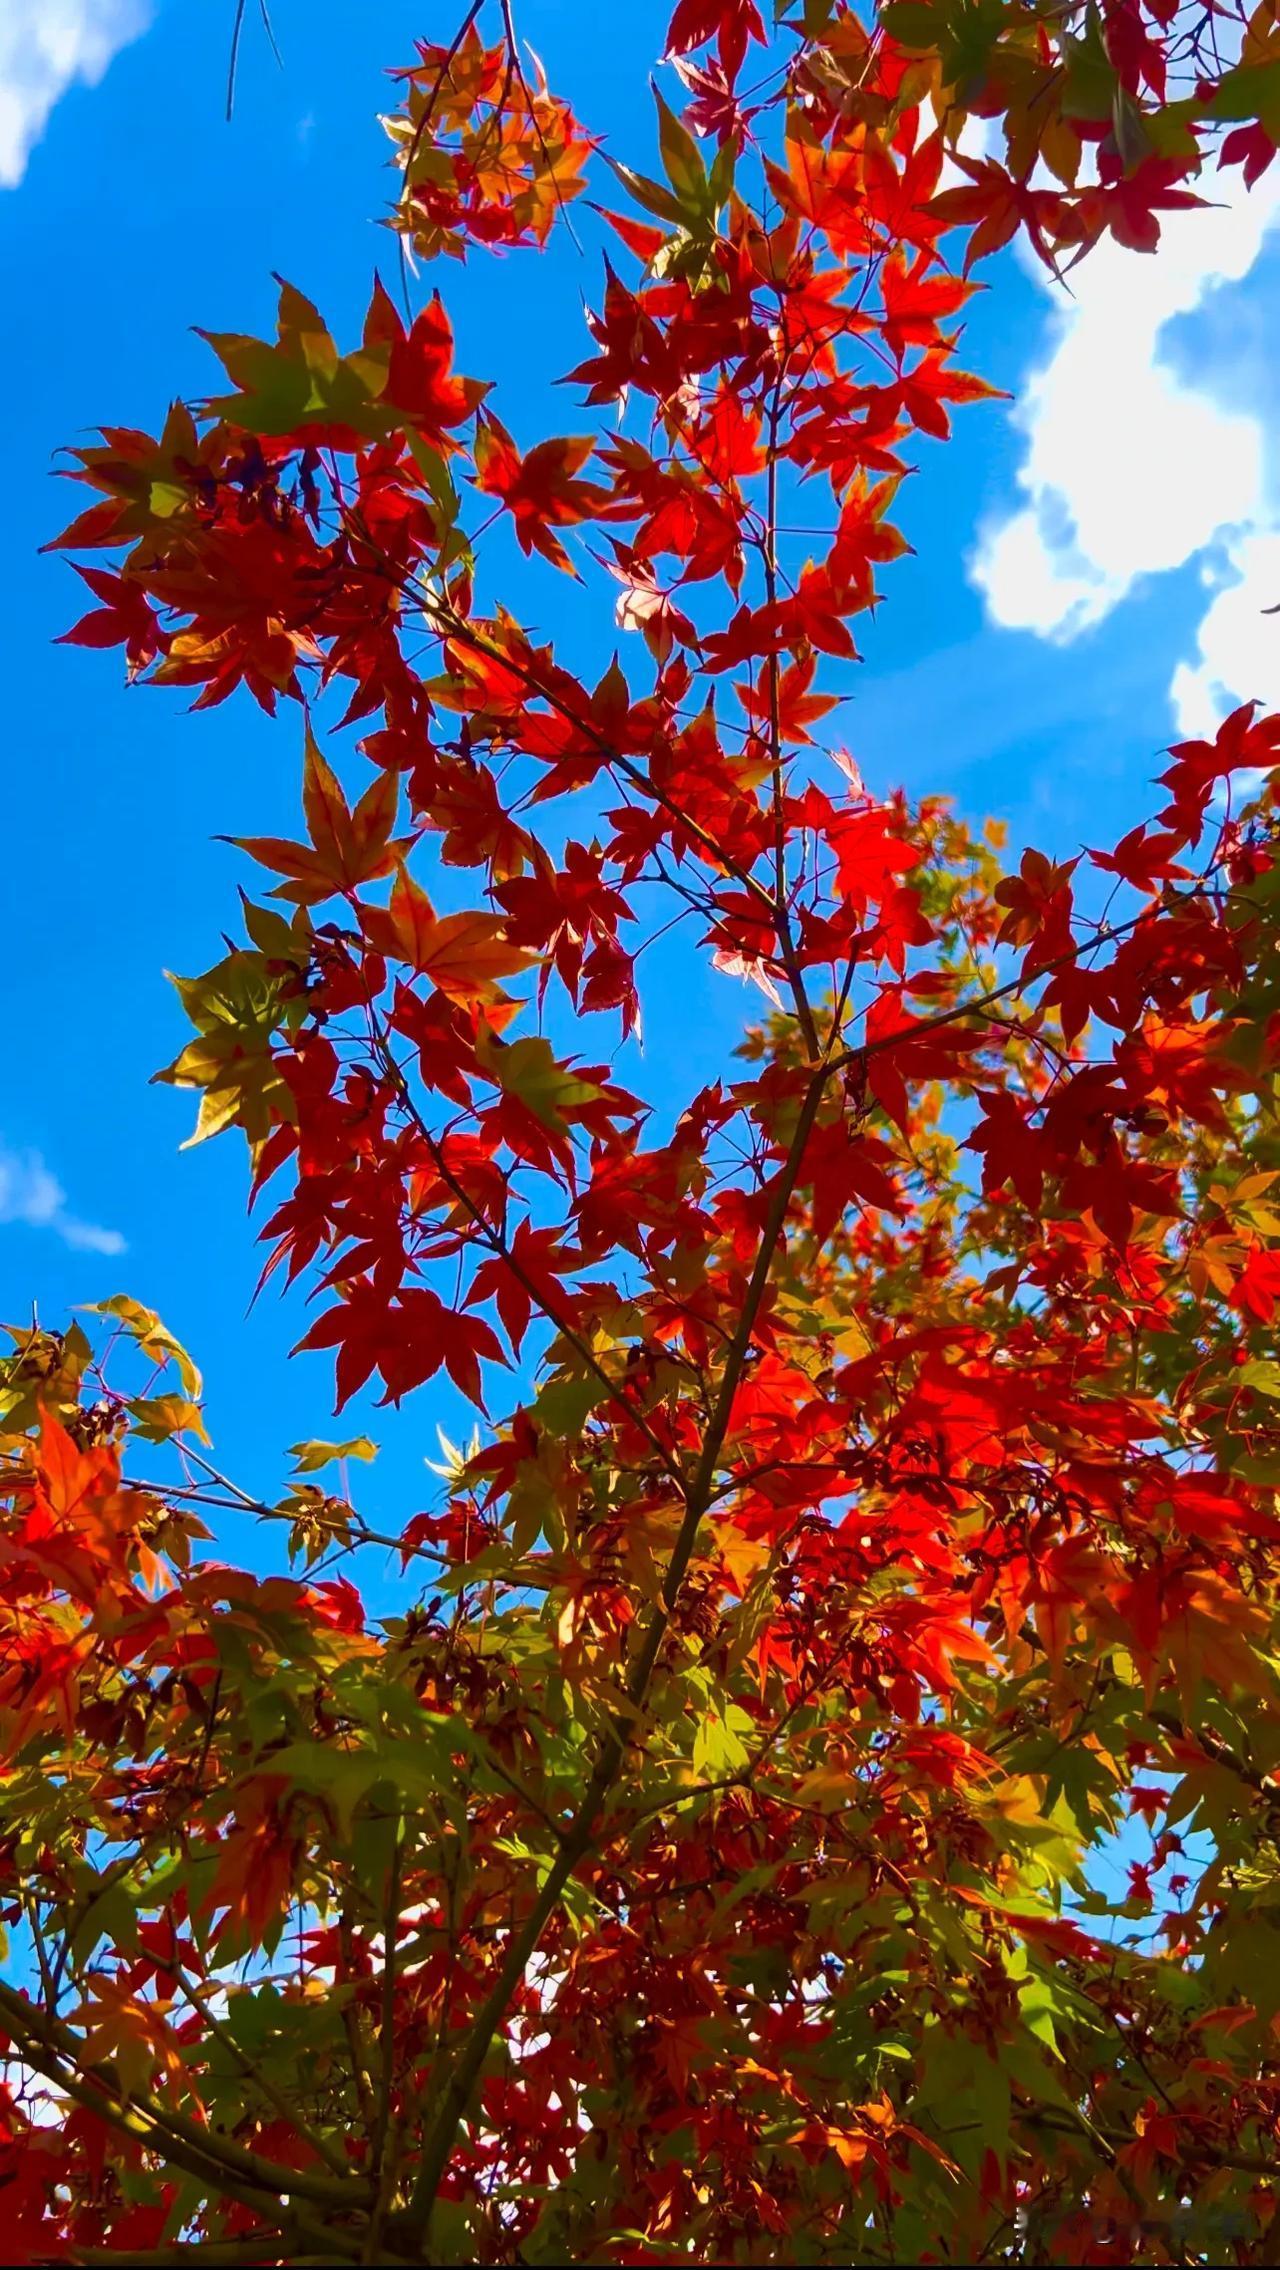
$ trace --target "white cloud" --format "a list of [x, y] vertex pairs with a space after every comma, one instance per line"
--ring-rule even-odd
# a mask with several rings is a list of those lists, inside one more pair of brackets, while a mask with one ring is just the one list
[[1236, 370], [1213, 363], [1195, 383], [1184, 382], [1167, 359], [1163, 335], [1173, 318], [1194, 314], [1218, 287], [1247, 277], [1280, 213], [1280, 168], [1247, 193], [1237, 171], [1213, 178], [1213, 207], [1165, 215], [1155, 256], [1134, 255], [1106, 239], [1070, 275], [1071, 299], [1037, 263], [1037, 274], [1054, 301], [1048, 361], [1033, 374], [1014, 416], [1027, 441], [1018, 479], [1026, 503], [983, 533], [970, 571], [995, 622], [1065, 643], [1110, 612], [1143, 575], [1175, 569], [1213, 545], [1219, 557], [1218, 591], [1200, 628], [1200, 661], [1180, 663], [1170, 691], [1176, 709], [1203, 722], [1253, 691], [1266, 695], [1261, 678], [1280, 642], [1277, 624], [1258, 620], [1261, 608], [1280, 601], [1275, 565], [1276, 501], [1270, 492], [1265, 421], [1230, 402]]
[[1210, 737], [1224, 713], [1239, 702], [1256, 698], [1269, 710], [1280, 710], [1280, 619], [1262, 610], [1280, 608], [1280, 531], [1274, 529], [1245, 535], [1228, 548], [1228, 577], [1205, 576], [1216, 593], [1197, 631], [1198, 661], [1181, 661], [1173, 676], [1171, 695], [1179, 733], [1188, 737]]
[[111, 1256], [124, 1252], [127, 1243], [120, 1232], [85, 1221], [67, 1211], [65, 1192], [37, 1151], [15, 1152], [0, 1144], [0, 1225], [13, 1224], [50, 1229], [71, 1247]]
[[153, 15], [152, 0], [0, 0], [0, 187], [14, 187], [22, 178], [30, 151], [40, 137], [53, 106], [75, 80], [96, 86], [116, 52], [147, 29]]

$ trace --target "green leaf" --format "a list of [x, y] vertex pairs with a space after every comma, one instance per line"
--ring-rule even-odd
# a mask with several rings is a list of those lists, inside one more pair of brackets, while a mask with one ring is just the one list
[[737, 152], [732, 139], [725, 141], [719, 148], [713, 161], [708, 179], [708, 197], [711, 214], [718, 214], [728, 202], [733, 190]]
[[1029, 2032], [1056, 2056], [1060, 2055], [1054, 2024], [1055, 2013], [1061, 2013], [1061, 2002], [1055, 1991], [1051, 1980], [1041, 1975], [1032, 1975], [1019, 1990], [1019, 2002]]
[[709, 189], [707, 173], [695, 140], [666, 102], [660, 90], [654, 86], [659, 122], [659, 145], [665, 171], [681, 207], [705, 215], [709, 206]]
[[1065, 78], [1060, 107], [1063, 116], [1094, 122], [1112, 120], [1118, 81], [1117, 74], [1105, 47], [1100, 18], [1091, 6], [1084, 33], [1079, 37], [1064, 36], [1062, 46], [1065, 63]]
[[566, 1440], [578, 1437], [589, 1413], [605, 1396], [606, 1388], [594, 1374], [577, 1375], [562, 1372], [539, 1390], [534, 1406], [534, 1416], [538, 1425], [556, 1439]]
[[338, 1443], [315, 1440], [292, 1445], [289, 1454], [296, 1461], [296, 1471], [303, 1474], [314, 1473], [329, 1465], [348, 1458], [369, 1462], [377, 1456], [379, 1446], [365, 1435]]
[[1153, 147], [1140, 106], [1123, 86], [1117, 84], [1112, 107], [1112, 133], [1126, 171], [1133, 172], [1152, 153]]
[[429, 443], [409, 424], [404, 430], [403, 438], [436, 506], [442, 529], [451, 529], [458, 519], [461, 508], [460, 499], [443, 455]]
[[1004, 0], [962, 0], [962, 4], [946, 11], [944, 36], [939, 44], [941, 68], [945, 82], [955, 88], [962, 102], [968, 101], [983, 87], [991, 70], [993, 54], [1006, 23]]
[[1268, 114], [1280, 105], [1280, 58], [1260, 65], [1239, 66], [1226, 73], [1212, 98], [1201, 114], [1223, 122], [1244, 121], [1254, 119], [1265, 120]]
[[184, 1432], [194, 1433], [205, 1444], [209, 1441], [199, 1405], [195, 1401], [176, 1395], [165, 1395], [160, 1397], [131, 1399], [128, 1404], [134, 1432], [145, 1440], [163, 1443]]
[[204, 408], [262, 436], [285, 436], [312, 424], [346, 426], [372, 439], [384, 434], [392, 423], [392, 414], [375, 400], [371, 389], [384, 374], [378, 356], [365, 353], [343, 359], [314, 305], [292, 286], [281, 282], [276, 343], [242, 335], [199, 332], [217, 355], [237, 392], [210, 400]]
[[293, 1120], [296, 1110], [291, 1091], [279, 1073], [270, 1047], [275, 1031], [295, 1020], [300, 1004], [287, 1002], [263, 955], [238, 948], [198, 979], [181, 979], [168, 972], [197, 1034], [172, 1064], [153, 1075], [154, 1081], [203, 1091], [196, 1131], [183, 1147], [187, 1148], [236, 1123], [243, 1127], [253, 1150], [261, 1147], [275, 1120]]
[[106, 1938], [116, 1947], [128, 1952], [135, 1950], [138, 1942], [138, 1919], [134, 1900], [123, 1881], [111, 1884], [99, 1895], [92, 1895], [80, 1915], [71, 1938], [72, 1952], [77, 1961], [83, 1964], [101, 1939]]
[[692, 1762], [695, 1774], [704, 1780], [718, 1781], [740, 1771], [747, 1763], [749, 1752], [743, 1734], [752, 1730], [753, 1721], [740, 1706], [729, 1704], [723, 1714], [710, 1708], [698, 1725], [693, 1741]]
[[[342, 1837], [350, 1838], [356, 1813], [381, 1784], [398, 1796], [430, 1803], [438, 1788], [438, 1774], [432, 1771], [432, 1745], [426, 1740], [411, 1752], [408, 1744], [387, 1742], [346, 1752], [321, 1742], [298, 1741], [270, 1754], [270, 1771], [324, 1798], [332, 1809]], [[394, 1809], [390, 1797], [384, 1810]]]
[[278, 908], [255, 905], [241, 888], [240, 896], [246, 929], [255, 948], [269, 960], [289, 963], [299, 968], [307, 967], [311, 952], [311, 923], [307, 909], [298, 907], [291, 920]]
[[932, 50], [945, 26], [938, 12], [924, 0], [891, 0], [879, 13], [879, 22], [902, 47], [919, 51]]
[[195, 1401], [202, 1395], [202, 1378], [200, 1372], [183, 1346], [164, 1325], [157, 1313], [122, 1293], [100, 1303], [86, 1304], [84, 1312], [114, 1317], [120, 1322], [146, 1355], [161, 1364], [175, 1363], [186, 1394]]
[[582, 1079], [557, 1060], [548, 1041], [540, 1036], [528, 1036], [509, 1044], [489, 1032], [477, 1038], [477, 1054], [487, 1073], [507, 1092], [527, 1108], [553, 1135], [562, 1136], [568, 1134], [567, 1114], [579, 1106], [599, 1100], [603, 1091], [594, 1083]]
[[274, 1027], [279, 1001], [279, 983], [267, 970], [262, 955], [238, 948], [200, 976], [189, 980], [167, 972], [191, 1023], [204, 1036], [229, 1028], [268, 1032]]
[[649, 177], [611, 159], [607, 159], [611, 169], [635, 202], [658, 218], [678, 227], [683, 224], [685, 217], [684, 209], [670, 191]]

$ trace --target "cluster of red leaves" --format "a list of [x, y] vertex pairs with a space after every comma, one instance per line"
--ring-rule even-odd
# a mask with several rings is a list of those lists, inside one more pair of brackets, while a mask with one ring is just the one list
[[526, 62], [510, 39], [487, 47], [475, 29], [475, 9], [462, 37], [445, 46], [421, 42], [416, 64], [398, 75], [404, 89], [404, 106], [384, 121], [404, 180], [392, 224], [424, 260], [443, 253], [463, 259], [469, 242], [492, 249], [543, 243], [558, 215], [583, 188], [582, 173], [592, 145], [568, 105], [550, 93], [535, 57]]

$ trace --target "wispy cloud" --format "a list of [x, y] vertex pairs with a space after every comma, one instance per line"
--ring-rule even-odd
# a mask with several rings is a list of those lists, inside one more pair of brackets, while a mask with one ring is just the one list
[[0, 1225], [15, 1224], [52, 1231], [68, 1246], [105, 1255], [118, 1255], [126, 1249], [126, 1240], [120, 1232], [84, 1220], [68, 1211], [65, 1192], [37, 1150], [13, 1151], [0, 1143]]
[[1071, 274], [1071, 297], [1039, 270], [1054, 300], [1048, 359], [1029, 381], [1014, 416], [1027, 441], [1018, 481], [1026, 502], [982, 534], [970, 571], [995, 622], [1065, 643], [1107, 615], [1143, 576], [1180, 567], [1207, 552], [1206, 584], [1216, 592], [1200, 627], [1198, 659], [1178, 664], [1169, 691], [1182, 730], [1201, 730], [1235, 700], [1267, 691], [1256, 675], [1266, 669], [1276, 625], [1259, 620], [1262, 607], [1278, 603], [1276, 501], [1269, 487], [1266, 422], [1234, 401], [1238, 373], [1225, 336], [1192, 384], [1181, 377], [1169, 358], [1168, 325], [1204, 309], [1215, 289], [1247, 278], [1280, 214], [1280, 169], [1246, 193], [1237, 172], [1214, 178], [1214, 207], [1165, 216], [1158, 253], [1144, 258], [1105, 241]]
[[29, 154], [40, 137], [54, 105], [74, 81], [96, 86], [116, 53], [148, 28], [153, 16], [152, 0], [0, 0], [0, 186], [15, 187], [22, 179]]

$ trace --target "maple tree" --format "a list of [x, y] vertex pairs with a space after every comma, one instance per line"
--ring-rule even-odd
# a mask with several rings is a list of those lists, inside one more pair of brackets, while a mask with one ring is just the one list
[[[609, 156], [480, 4], [400, 75], [391, 134], [406, 282], [435, 257], [537, 253], [596, 169], [619, 246], [573, 378], [591, 430], [520, 447], [455, 353], [439, 295], [404, 318], [380, 281], [352, 352], [287, 284], [275, 340], [212, 336], [230, 391], [76, 454], [94, 500], [64, 535], [98, 604], [68, 635], [209, 706], [243, 689], [303, 740], [302, 833], [243, 841], [266, 898], [242, 895], [245, 941], [177, 990], [194, 1035], [162, 1077], [200, 1096], [196, 1140], [241, 1128], [267, 1213], [268, 1266], [321, 1296], [303, 1346], [334, 1351], [339, 1406], [371, 1383], [392, 1404], [444, 1376], [484, 1415], [434, 1508], [379, 1533], [347, 1484], [369, 1441], [301, 1443], [287, 1496], [263, 1503], [212, 1463], [195, 1365], [153, 1314], [121, 1295], [86, 1329], [15, 1328], [0, 1373], [0, 1901], [21, 1961], [0, 1989], [0, 2227], [16, 2261], [1270, 2262], [1278, 2258], [1280, 1361], [1278, 720], [1248, 705], [1164, 764], [1158, 812], [1114, 848], [1002, 870], [998, 829], [976, 836], [942, 800], [873, 795], [822, 730], [880, 572], [905, 548], [889, 517], [909, 446], [990, 390], [953, 363], [967, 267], [1019, 231], [1060, 271], [1106, 233], [1157, 258], [1160, 212], [1198, 201], [1214, 162], [1257, 176], [1275, 152], [1277, 17], [1138, 0], [1041, 12], [1016, 0], [891, 0], [874, 21], [820, 0], [767, 28], [752, 0], [681, 0], [667, 35], [657, 179]], [[738, 1062], [664, 1127], [610, 1062], [640, 1022], [639, 948], [674, 913], [762, 1002]], [[487, 597], [473, 530], [508, 518], [516, 545], [598, 593], [619, 654], [590, 686]], [[210, 1556], [210, 1522], [236, 1511], [279, 1525], [280, 1569], [254, 1576]], [[399, 1556], [402, 1612], [372, 1619], [353, 1580], [367, 1547]], [[965, 156], [971, 119], [995, 121], [1005, 155]], [[1126, 1821], [1123, 1897], [1099, 1888]]]

